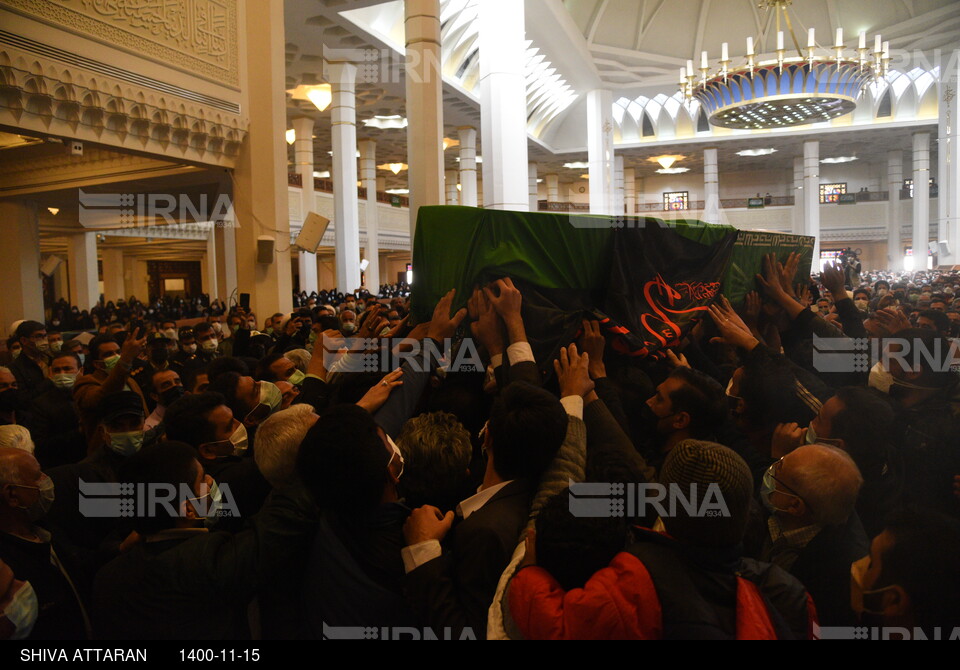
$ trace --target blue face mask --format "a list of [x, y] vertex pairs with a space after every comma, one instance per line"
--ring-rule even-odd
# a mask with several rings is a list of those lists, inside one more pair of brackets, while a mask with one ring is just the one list
[[208, 528], [214, 526], [220, 518], [219, 513], [223, 506], [222, 494], [216, 481], [214, 479], [206, 496], [190, 499], [190, 502], [194, 504], [194, 510], [204, 518], [204, 526]]
[[20, 640], [27, 638], [31, 633], [38, 617], [39, 611], [38, 598], [30, 582], [25, 582], [12, 598], [10, 604], [5, 607], [2, 613], [14, 626], [14, 632], [11, 639]]
[[[764, 473], [760, 490], [760, 500], [770, 513], [774, 513], [778, 511], [785, 512], [786, 510], [781, 508], [775, 507], [770, 500], [770, 495], [776, 490], [776, 482], [771, 471], [773, 466]], [[793, 494], [785, 493], [788, 496]]]

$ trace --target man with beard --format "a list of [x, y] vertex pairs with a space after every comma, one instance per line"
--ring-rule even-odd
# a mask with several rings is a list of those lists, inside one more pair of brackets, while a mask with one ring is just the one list
[[672, 448], [681, 441], [690, 439], [705, 440], [715, 439], [714, 431], [725, 422], [727, 412], [725, 394], [720, 384], [707, 375], [688, 367], [675, 368], [664, 382], [657, 386], [655, 395], [645, 401], [649, 412], [644, 411], [649, 422], [652, 443], [647, 446], [651, 452], [646, 460], [657, 469]]

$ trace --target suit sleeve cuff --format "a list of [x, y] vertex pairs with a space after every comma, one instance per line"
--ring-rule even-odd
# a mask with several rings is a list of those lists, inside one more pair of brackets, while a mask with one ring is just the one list
[[507, 348], [507, 355], [511, 365], [523, 362], [536, 362], [531, 348], [528, 342], [523, 341], [512, 344]]
[[583, 418], [584, 403], [582, 396], [566, 396], [560, 399], [560, 401], [568, 415], [573, 416], [579, 419]]
[[401, 551], [405, 573], [409, 573], [418, 567], [440, 556], [442, 552], [440, 544], [437, 540], [428, 540], [423, 542], [405, 547]]

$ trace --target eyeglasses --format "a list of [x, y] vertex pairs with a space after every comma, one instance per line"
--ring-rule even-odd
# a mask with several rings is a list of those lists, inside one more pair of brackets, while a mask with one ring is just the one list
[[792, 496], [797, 498], [804, 502], [808, 509], [813, 513], [813, 508], [803, 497], [777, 477], [777, 475], [782, 468], [782, 464], [785, 457], [781, 457], [778, 461], [770, 466], [767, 471], [766, 475], [770, 477], [776, 483], [783, 487], [787, 491], [780, 491], [773, 486], [773, 489], [783, 494]]

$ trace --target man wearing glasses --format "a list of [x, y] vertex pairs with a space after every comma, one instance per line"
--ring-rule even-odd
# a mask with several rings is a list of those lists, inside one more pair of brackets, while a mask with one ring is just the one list
[[821, 625], [835, 626], [852, 625], [857, 621], [849, 603], [850, 565], [869, 552], [869, 542], [854, 508], [863, 480], [857, 467], [849, 455], [837, 448], [820, 443], [797, 448], [770, 466], [764, 476], [760, 491], [760, 500], [767, 512], [765, 528], [755, 528], [754, 546], [748, 548], [750, 555], [779, 566], [799, 579], [806, 587], [814, 602]]

